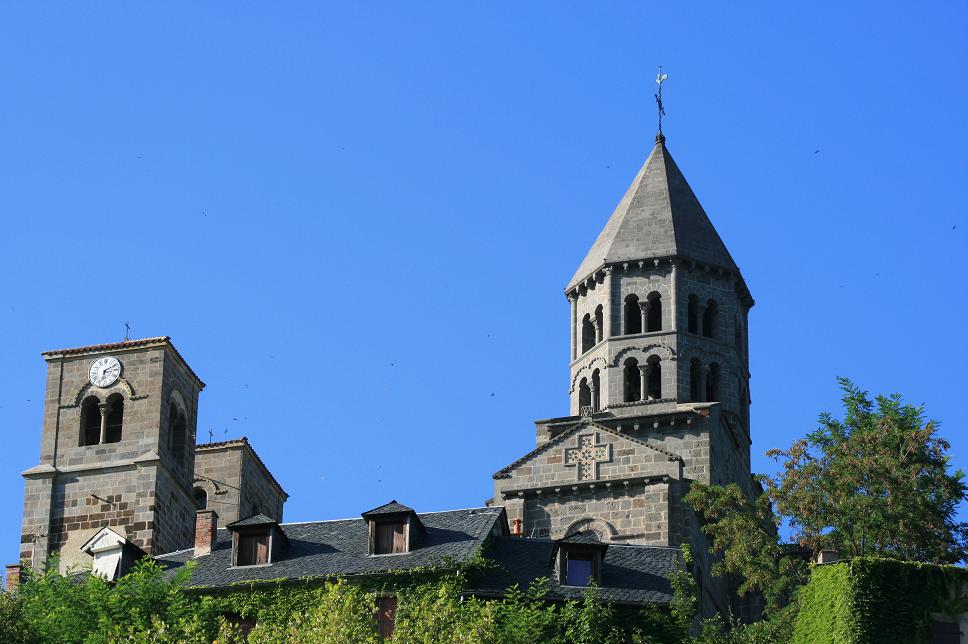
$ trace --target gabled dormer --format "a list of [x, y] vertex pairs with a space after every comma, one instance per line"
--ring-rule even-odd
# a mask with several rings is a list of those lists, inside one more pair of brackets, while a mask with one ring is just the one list
[[426, 532], [415, 510], [393, 500], [386, 504], [365, 512], [361, 515], [368, 525], [368, 555], [380, 555], [401, 554], [410, 552], [420, 547]]
[[282, 528], [278, 522], [262, 514], [257, 514], [229, 524], [225, 527], [232, 535], [232, 552], [231, 565], [235, 567], [269, 565], [280, 558], [289, 545], [289, 541]]
[[577, 533], [556, 541], [552, 551], [552, 558], [554, 565], [555, 577], [561, 585], [576, 586], [603, 585], [602, 573], [604, 558], [609, 544], [600, 541], [595, 535], [587, 533]]
[[81, 547], [81, 551], [93, 557], [92, 573], [110, 581], [117, 579], [127, 573], [136, 561], [145, 556], [145, 552], [139, 547], [127, 539], [125, 535], [118, 531], [109, 527], [104, 527], [96, 533], [86, 542]]

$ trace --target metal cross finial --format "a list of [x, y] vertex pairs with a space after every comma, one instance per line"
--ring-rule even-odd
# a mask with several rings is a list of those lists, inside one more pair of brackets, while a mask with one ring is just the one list
[[208, 431], [209, 439], [209, 443], [213, 442], [214, 433], [211, 428]]
[[124, 340], [127, 341], [129, 340], [129, 336], [130, 328], [129, 322], [125, 321], [124, 324], [126, 330]]
[[658, 85], [658, 92], [655, 96], [658, 110], [658, 131], [661, 136], [662, 133], [662, 118], [665, 114], [665, 113], [662, 101], [662, 85], [668, 78], [668, 74], [663, 74], [661, 65], [659, 65], [656, 78], [656, 82]]

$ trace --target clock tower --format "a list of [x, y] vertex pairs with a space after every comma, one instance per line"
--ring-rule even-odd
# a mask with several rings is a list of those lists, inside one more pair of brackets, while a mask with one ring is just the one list
[[148, 553], [169, 552], [192, 545], [196, 502], [193, 496], [195, 441], [198, 395], [205, 386], [166, 337], [154, 338], [44, 352], [48, 372], [39, 463], [23, 473], [26, 483], [20, 557], [37, 570], [43, 568], [49, 556], [59, 552], [61, 570], [90, 562], [79, 549], [98, 530], [108, 525]]

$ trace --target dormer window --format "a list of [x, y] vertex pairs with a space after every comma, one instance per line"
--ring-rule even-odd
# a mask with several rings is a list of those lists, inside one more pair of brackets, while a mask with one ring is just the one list
[[407, 552], [405, 525], [403, 522], [375, 522], [375, 526], [376, 534], [373, 554], [397, 554]]
[[236, 551], [236, 566], [241, 566], [262, 565], [270, 563], [269, 556], [269, 546], [270, 536], [268, 530], [256, 533], [238, 533], [238, 543]]
[[240, 567], [246, 566], [269, 565], [280, 556], [282, 552], [289, 544], [288, 539], [278, 523], [265, 515], [257, 514], [225, 526], [232, 534], [232, 565]]
[[390, 555], [403, 554], [418, 548], [425, 532], [423, 525], [414, 510], [395, 501], [391, 502], [362, 514], [367, 526], [368, 534], [368, 555]]
[[570, 586], [586, 587], [592, 584], [602, 585], [602, 570], [607, 544], [601, 543], [596, 534], [576, 533], [558, 541], [553, 551], [558, 579], [560, 584]]

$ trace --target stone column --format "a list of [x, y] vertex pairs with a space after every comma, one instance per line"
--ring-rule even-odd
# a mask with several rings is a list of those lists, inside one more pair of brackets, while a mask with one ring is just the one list
[[99, 403], [98, 406], [101, 415], [99, 444], [106, 444], [106, 422], [110, 409], [108, 403]]
[[[590, 316], [590, 320], [594, 328], [596, 341], [596, 344], [602, 341], [602, 331], [601, 326], [598, 321], [597, 316]], [[603, 314], [604, 317], [604, 311]]]
[[704, 336], [704, 326], [703, 321], [706, 304], [697, 299], [696, 310], [696, 317], [697, 327], [696, 331], [697, 335]]
[[650, 303], [647, 299], [639, 302], [640, 311], [641, 315], [641, 332], [643, 333], [647, 332], [648, 326], [648, 315], [650, 307]]
[[598, 388], [594, 380], [589, 380], [588, 384], [590, 392], [591, 404], [592, 410], [596, 412], [599, 410]]
[[577, 357], [577, 293], [570, 293], [566, 296], [570, 304], [571, 314], [571, 360], [574, 361]]
[[678, 262], [674, 260], [671, 263], [670, 296], [671, 331], [675, 332], [677, 329], [677, 321], [679, 314], [677, 306], [677, 268]]
[[612, 322], [613, 312], [612, 297], [613, 279], [612, 275], [613, 271], [612, 267], [607, 267], [603, 270], [605, 275], [604, 284], [606, 296], [603, 306], [603, 337], [608, 338], [612, 337]]
[[648, 400], [648, 372], [650, 367], [647, 363], [638, 367], [640, 372], [640, 400]]
[[707, 402], [706, 397], [707, 386], [707, 382], [709, 371], [708, 367], [702, 366], [699, 371], [700, 376], [699, 379], [699, 394], [700, 402]]

